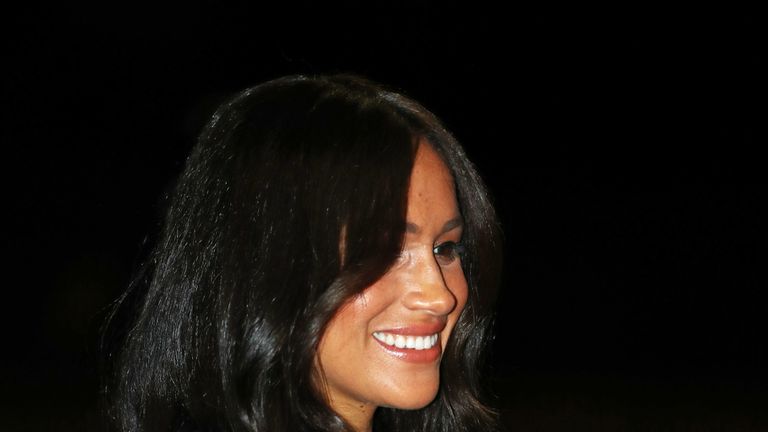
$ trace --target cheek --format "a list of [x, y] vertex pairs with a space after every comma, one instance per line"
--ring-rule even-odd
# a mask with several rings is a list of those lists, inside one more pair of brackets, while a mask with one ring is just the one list
[[339, 309], [331, 320], [321, 340], [320, 347], [340, 349], [344, 347], [350, 342], [355, 341], [362, 342], [366, 341], [371, 330], [371, 325], [387, 308], [393, 301], [387, 293], [392, 292], [385, 281], [379, 281], [365, 290], [359, 295], [353, 298]]
[[344, 401], [348, 397], [364, 395], [371, 388], [375, 389], [378, 373], [372, 375], [371, 365], [375, 360], [369, 348], [374, 342], [371, 335], [377, 322], [383, 317], [389, 316], [389, 308], [395, 300], [393, 286], [388, 278], [376, 283], [349, 301], [338, 310], [327, 326], [318, 346], [316, 357], [317, 372], [325, 376], [316, 383], [318, 391], [323, 393], [328, 392], [332, 405], [337, 401]]

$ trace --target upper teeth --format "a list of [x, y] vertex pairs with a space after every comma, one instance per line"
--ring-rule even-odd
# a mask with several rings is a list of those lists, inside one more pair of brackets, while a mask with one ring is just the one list
[[376, 339], [388, 345], [400, 348], [416, 349], [417, 350], [429, 349], [434, 346], [437, 341], [438, 337], [437, 333], [430, 336], [408, 336], [378, 332], [374, 332], [373, 335]]

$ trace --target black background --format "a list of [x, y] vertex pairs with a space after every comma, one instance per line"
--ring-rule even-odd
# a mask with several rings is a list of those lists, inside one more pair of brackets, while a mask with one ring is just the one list
[[292, 5], [280, 8], [144, 7], [132, 4], [91, 7], [37, 5], [10, 12], [2, 19], [2, 182], [6, 231], [4, 268], [1, 430], [101, 430], [98, 404], [98, 333], [109, 304], [120, 294], [158, 229], [161, 196], [180, 169], [200, 127], [220, 100], [239, 89], [289, 73], [355, 72], [399, 88], [434, 111], [462, 141], [492, 190], [506, 233], [506, 272], [500, 297], [492, 383], [509, 430], [767, 430], [766, 321], [767, 198], [765, 160], [760, 150], [766, 143], [766, 17], [749, 10], [693, 9], [502, 9], [434, 4], [402, 6]]

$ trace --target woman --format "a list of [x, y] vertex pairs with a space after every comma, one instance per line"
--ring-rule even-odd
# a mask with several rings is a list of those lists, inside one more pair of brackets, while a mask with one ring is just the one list
[[124, 431], [471, 431], [494, 430], [494, 414], [480, 402], [479, 367], [488, 340], [489, 308], [499, 271], [499, 228], [483, 184], [459, 145], [435, 116], [413, 100], [358, 76], [339, 75], [314, 77], [288, 76], [247, 89], [220, 107], [206, 127], [186, 163], [169, 206], [162, 233], [146, 268], [146, 287], [132, 303], [140, 305], [117, 358], [109, 391], [112, 417]]

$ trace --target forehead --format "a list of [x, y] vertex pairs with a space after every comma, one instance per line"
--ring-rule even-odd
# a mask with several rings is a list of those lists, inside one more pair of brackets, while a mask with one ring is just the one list
[[454, 217], [458, 212], [452, 173], [439, 154], [435, 151], [433, 146], [426, 140], [422, 140], [417, 151], [412, 172], [409, 191], [409, 215], [415, 212], [427, 212], [429, 217]]
[[446, 184], [453, 188], [454, 181], [453, 176], [449, 168], [441, 156], [430, 142], [425, 139], [420, 139], [414, 161], [411, 177], [411, 182], [412, 186], [418, 186], [421, 184], [435, 186], [439, 184]]

